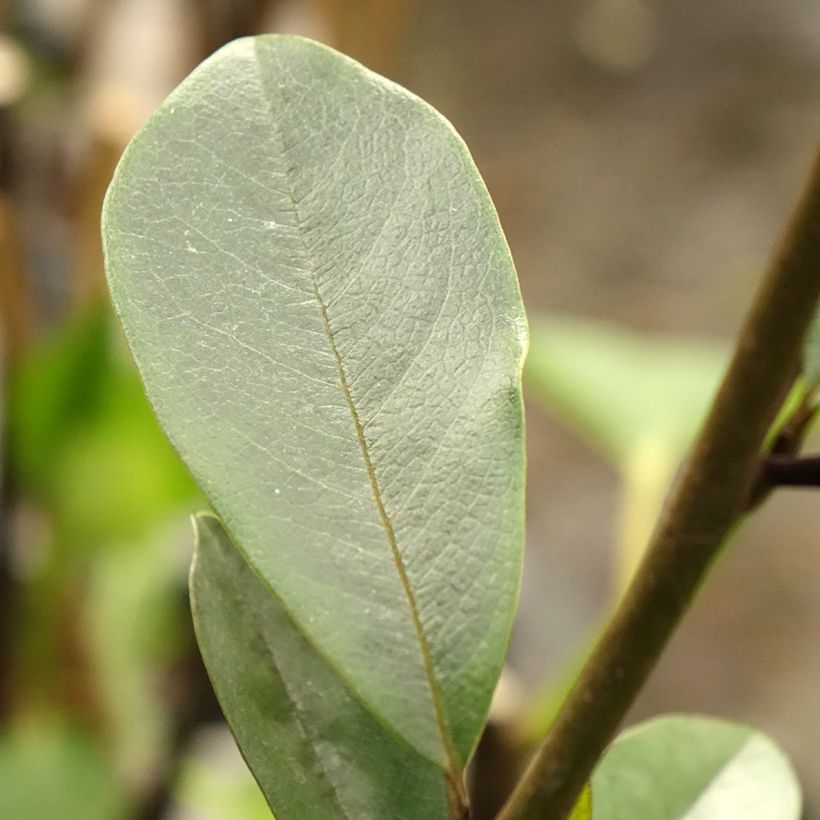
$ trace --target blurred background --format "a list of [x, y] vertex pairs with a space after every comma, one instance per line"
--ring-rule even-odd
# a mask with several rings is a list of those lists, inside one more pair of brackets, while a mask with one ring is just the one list
[[[442, 111], [465, 137], [489, 186], [516, 259], [534, 336], [526, 373], [529, 463], [527, 556], [520, 613], [497, 713], [507, 742], [525, 747], [542, 733], [639, 554], [664, 494], [718, 380], [729, 344], [812, 159], [820, 134], [820, 10], [814, 0], [516, 0], [0, 0], [0, 278], [2, 450], [0, 513], [0, 818], [229, 820], [269, 816], [226, 732], [199, 662], [187, 608], [186, 575], [193, 541], [186, 514], [205, 505], [153, 422], [105, 296], [98, 224], [101, 201], [118, 157], [139, 124], [203, 57], [235, 36], [265, 31], [298, 32], [327, 42], [410, 88]], [[737, 534], [632, 714], [632, 720], [665, 711], [696, 711], [749, 722], [770, 732], [792, 756], [806, 789], [807, 817], [820, 817], [820, 772], [815, 761], [820, 715], [820, 494], [781, 491]]]

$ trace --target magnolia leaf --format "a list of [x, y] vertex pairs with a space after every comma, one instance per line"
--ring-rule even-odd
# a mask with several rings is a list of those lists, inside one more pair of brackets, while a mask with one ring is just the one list
[[107, 273], [116, 307], [158, 417], [247, 561], [286, 609], [294, 624], [372, 714], [411, 749], [440, 768], [441, 779], [457, 783], [481, 731], [507, 646], [519, 584], [523, 520], [523, 425], [519, 380], [527, 330], [511, 258], [489, 196], [462, 141], [438, 113], [409, 93], [327, 48], [299, 38], [266, 36], [235, 41], [207, 60], [168, 99], [127, 148], [105, 201], [103, 220]]
[[648, 721], [623, 733], [605, 754], [592, 777], [592, 820], [738, 820], [798, 820], [801, 814], [800, 789], [790, 763], [784, 754], [769, 738], [749, 727], [705, 717], [669, 715]]
[[369, 712], [326, 660], [310, 645], [281, 604], [247, 566], [214, 516], [196, 516], [197, 546], [191, 577], [191, 600], [199, 644], [221, 704], [246, 758], [256, 763], [251, 767], [277, 818], [388, 818], [421, 820], [447, 815], [446, 790], [438, 768], [395, 738]]

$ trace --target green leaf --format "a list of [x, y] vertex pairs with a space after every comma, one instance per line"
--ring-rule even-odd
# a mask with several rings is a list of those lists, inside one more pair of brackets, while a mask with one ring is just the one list
[[568, 425], [612, 462], [621, 466], [634, 457], [634, 453], [656, 442], [669, 451], [673, 460], [679, 459], [694, 438], [725, 366], [727, 352], [723, 346], [701, 341], [645, 336], [611, 324], [577, 318], [553, 317], [534, 321], [525, 378], [535, 397], [541, 399]]
[[105, 201], [103, 220], [110, 289], [150, 397], [165, 429], [254, 570], [277, 595], [301, 631], [380, 721], [412, 748], [459, 779], [482, 728], [508, 641], [519, 583], [523, 520], [523, 428], [519, 378], [527, 330], [511, 258], [489, 196], [461, 139], [438, 113], [409, 93], [324, 46], [296, 38], [269, 36], [235, 41], [202, 64], [159, 109], [127, 149]]
[[571, 813], [569, 820], [592, 820], [593, 816], [592, 811], [592, 806], [591, 789], [588, 784], [584, 789], [581, 795]]
[[769, 738], [749, 727], [709, 718], [671, 715], [648, 721], [623, 733], [604, 755], [592, 778], [593, 820], [738, 820], [798, 820], [801, 813], [800, 789], [790, 763], [783, 753]]
[[557, 418], [621, 471], [624, 486], [616, 563], [615, 589], [623, 590], [639, 562], [676, 469], [694, 439], [724, 369], [727, 351], [722, 345], [696, 340], [644, 335], [606, 322], [551, 316], [533, 322], [532, 341], [525, 371], [525, 381], [533, 397], [544, 403]]
[[198, 730], [181, 764], [179, 776], [173, 786], [173, 802], [180, 817], [195, 817], [199, 820], [271, 820], [271, 811], [263, 795], [244, 762], [230, 733], [224, 725], [214, 724]]
[[196, 515], [197, 545], [191, 577], [191, 598], [197, 635], [204, 659], [226, 717], [270, 805], [278, 818], [395, 818], [399, 820], [419, 820], [447, 816], [446, 791], [438, 768], [385, 730], [339, 676], [335, 669], [310, 645], [283, 607], [249, 568], [213, 515]]
[[112, 542], [143, 538], [156, 524], [181, 511], [188, 513], [201, 506], [202, 500], [193, 482], [164, 437], [148, 404], [136, 373], [119, 367], [106, 374], [105, 391], [99, 413], [65, 439], [62, 449], [53, 466], [54, 490], [50, 506], [55, 515], [61, 537], [91, 546], [110, 548]]
[[124, 795], [118, 789], [115, 773], [111, 766], [86, 734], [53, 721], [27, 723], [0, 734], [0, 817], [24, 820], [45, 820], [50, 817], [65, 820], [116, 820], [127, 817]]
[[92, 417], [98, 416], [103, 380], [109, 364], [106, 313], [100, 310], [93, 310], [60, 328], [35, 346], [13, 372], [9, 400], [9, 432], [11, 463], [19, 480], [27, 490], [49, 495], [56, 491], [53, 473], [55, 455], [61, 455], [65, 440]]
[[115, 355], [110, 310], [95, 308], [64, 326], [35, 347], [13, 374], [9, 413], [10, 462], [21, 488], [42, 502], [54, 518], [54, 528], [63, 544], [75, 545], [84, 552], [91, 546], [109, 545], [112, 541], [141, 536], [158, 520], [195, 499], [196, 489], [161, 433], [130, 361]]
[[105, 715], [109, 755], [130, 784], [143, 784], [156, 778], [163, 766], [171, 765], [167, 759], [172, 750], [171, 733], [173, 721], [171, 698], [158, 697], [158, 684], [179, 661], [180, 653], [187, 651], [188, 627], [181, 615], [182, 591], [185, 587], [188, 532], [184, 521], [175, 521], [173, 527], [161, 526], [133, 543], [115, 545], [97, 555], [87, 571], [87, 583], [83, 590], [85, 645], [94, 680], [96, 705]]
[[803, 375], [807, 384], [811, 387], [820, 384], [820, 313], [817, 313], [808, 331], [804, 347], [803, 356]]

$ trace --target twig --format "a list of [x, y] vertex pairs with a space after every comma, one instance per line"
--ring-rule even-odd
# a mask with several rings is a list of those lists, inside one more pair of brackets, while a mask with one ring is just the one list
[[783, 456], [773, 456], [766, 457], [763, 463], [763, 474], [766, 484], [771, 487], [785, 486], [800, 487], [820, 487], [820, 456], [803, 457]]
[[499, 820], [530, 818], [561, 820], [567, 817], [599, 757], [638, 694], [694, 596], [725, 539], [742, 516], [758, 472], [759, 460], [766, 434], [797, 373], [802, 344], [820, 295], [820, 155], [805, 191], [744, 324], [731, 363], [696, 444], [656, 528], [640, 568], [614, 616], [604, 632], [547, 737], [500, 814]]

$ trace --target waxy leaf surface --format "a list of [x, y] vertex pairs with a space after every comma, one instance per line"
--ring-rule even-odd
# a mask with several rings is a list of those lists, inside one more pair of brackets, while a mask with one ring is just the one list
[[426, 820], [447, 815], [446, 789], [438, 768], [389, 734], [362, 705], [327, 662], [311, 646], [276, 599], [243, 560], [214, 516], [196, 516], [197, 546], [191, 577], [191, 599], [199, 645], [221, 704], [247, 759], [254, 762], [253, 771], [278, 820], [341, 818], [394, 818], [398, 820]]
[[103, 218], [109, 286], [151, 401], [170, 438], [209, 498], [234, 542], [304, 636], [375, 718], [418, 754], [458, 779], [480, 733], [506, 649], [519, 583], [523, 518], [523, 444], [520, 372], [527, 334], [514, 268], [490, 199], [463, 142], [439, 114], [411, 94], [325, 47], [297, 38], [268, 36], [234, 41], [201, 65], [162, 106], [127, 148], [106, 199]]

